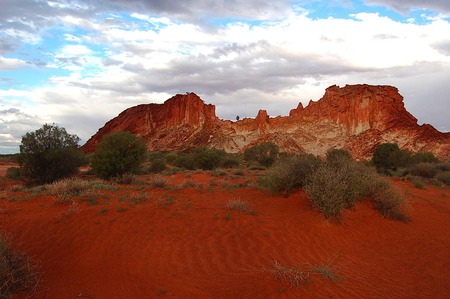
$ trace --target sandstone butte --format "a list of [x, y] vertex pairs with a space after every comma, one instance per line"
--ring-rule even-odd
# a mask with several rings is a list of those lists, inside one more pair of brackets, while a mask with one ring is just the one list
[[150, 151], [160, 151], [183, 150], [198, 146], [206, 146], [212, 148], [223, 149], [227, 152], [239, 152], [259, 143], [267, 141], [277, 144], [281, 150], [288, 152], [304, 152], [322, 156], [331, 148], [342, 148], [348, 150], [355, 159], [370, 159], [375, 148], [379, 143], [394, 142], [402, 148], [413, 152], [424, 151], [432, 152], [443, 161], [450, 161], [450, 133], [441, 133], [429, 124], [418, 125], [417, 119], [404, 108], [403, 98], [396, 87], [388, 86], [376, 86], [363, 84], [341, 87], [334, 85], [327, 88], [323, 97], [317, 102], [310, 101], [307, 107], [303, 107], [301, 103], [286, 116], [269, 117], [265, 110], [260, 110], [255, 118], [245, 118], [239, 121], [221, 120], [215, 114], [215, 105], [207, 104], [194, 93], [178, 94], [161, 104], [144, 104], [128, 108], [108, 122], [93, 135], [83, 147], [84, 152], [95, 152], [95, 146], [105, 135], [120, 131], [128, 131], [141, 137], [145, 140]]

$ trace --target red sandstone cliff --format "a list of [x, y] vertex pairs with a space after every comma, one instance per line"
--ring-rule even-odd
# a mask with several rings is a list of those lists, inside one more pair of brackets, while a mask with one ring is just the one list
[[430, 151], [443, 160], [450, 161], [450, 133], [441, 133], [429, 125], [418, 126], [416, 119], [404, 108], [403, 98], [394, 86], [348, 85], [344, 87], [332, 86], [327, 88], [324, 97], [315, 103], [311, 101], [305, 109], [300, 103], [296, 109], [292, 109], [289, 116], [270, 118], [265, 110], [260, 110], [255, 119], [244, 119], [236, 122], [219, 120], [216, 116], [214, 105], [206, 105], [196, 94], [176, 95], [162, 104], [150, 104], [135, 106], [124, 111], [118, 116], [104, 125], [83, 147], [86, 152], [93, 152], [96, 145], [104, 135], [119, 131], [129, 131], [144, 138], [150, 151], [176, 150], [199, 146], [206, 146], [224, 149], [229, 152], [237, 152], [255, 144], [265, 141], [275, 142], [281, 149], [290, 152], [305, 152], [323, 156], [329, 148], [344, 148], [351, 152], [354, 157], [361, 159], [370, 158], [376, 145], [385, 142], [397, 142], [401, 148], [413, 151]]

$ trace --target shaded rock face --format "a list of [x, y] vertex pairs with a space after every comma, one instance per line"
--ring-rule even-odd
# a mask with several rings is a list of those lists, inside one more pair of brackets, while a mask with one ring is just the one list
[[83, 146], [84, 152], [95, 152], [95, 146], [105, 135], [120, 131], [128, 131], [145, 139], [150, 151], [182, 150], [198, 146], [205, 146], [222, 149], [228, 152], [238, 152], [256, 144], [267, 141], [275, 143], [285, 152], [304, 152], [319, 155], [325, 155], [326, 151], [332, 148], [345, 148], [357, 159], [369, 159], [378, 144], [386, 142], [396, 142], [401, 148], [413, 151], [430, 151], [443, 160], [450, 161], [450, 133], [441, 133], [429, 125], [418, 125], [416, 120], [404, 107], [403, 98], [395, 87], [387, 86], [357, 85], [348, 85], [344, 87], [332, 86], [326, 89], [324, 96], [317, 102], [310, 101], [307, 107], [303, 107], [301, 103], [288, 116], [271, 118], [265, 110], [260, 110], [255, 119], [247, 118], [235, 122], [221, 120], [215, 116], [215, 106], [206, 104], [194, 93], [174, 96], [162, 104], [146, 104], [129, 108], [107, 123]]

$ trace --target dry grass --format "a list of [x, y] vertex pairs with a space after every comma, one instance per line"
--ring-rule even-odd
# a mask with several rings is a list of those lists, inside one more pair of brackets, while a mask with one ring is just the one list
[[163, 188], [167, 187], [168, 183], [167, 179], [162, 175], [160, 174], [156, 174], [151, 176], [150, 175], [149, 182], [150, 186], [154, 188]]
[[278, 261], [275, 260], [273, 267], [271, 271], [277, 279], [282, 281], [288, 284], [292, 287], [298, 288], [303, 283], [308, 283], [310, 276], [310, 272], [306, 271], [302, 271], [298, 269], [281, 265]]
[[38, 266], [30, 260], [26, 254], [13, 250], [11, 243], [10, 238], [0, 235], [0, 298], [10, 298], [13, 294], [22, 293], [34, 294], [40, 281], [40, 275], [38, 271]]
[[256, 213], [252, 208], [249, 202], [238, 199], [233, 199], [235, 200], [229, 200], [227, 204], [227, 210], [230, 210], [237, 211], [252, 215], [255, 215]]
[[46, 185], [45, 186], [49, 194], [57, 197], [57, 203], [72, 203], [72, 197], [81, 195], [88, 190], [92, 186], [93, 182], [85, 180], [74, 178], [76, 179], [65, 179]]

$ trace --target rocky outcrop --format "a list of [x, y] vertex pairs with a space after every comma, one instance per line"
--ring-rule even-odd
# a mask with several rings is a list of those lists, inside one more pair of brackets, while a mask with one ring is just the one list
[[194, 93], [174, 96], [162, 104], [150, 104], [135, 106], [124, 111], [98, 131], [82, 148], [87, 152], [93, 152], [96, 145], [104, 135], [119, 131], [127, 131], [140, 136], [146, 140], [149, 150], [154, 151], [179, 150], [197, 146], [205, 146], [224, 149], [229, 152], [239, 152], [250, 146], [266, 141], [277, 143], [282, 150], [290, 152], [305, 152], [323, 156], [329, 148], [343, 148], [351, 152], [354, 157], [360, 159], [370, 158], [376, 146], [383, 142], [397, 142], [401, 148], [413, 151], [429, 151], [446, 161], [450, 161], [450, 134], [440, 132], [427, 124], [419, 126], [416, 119], [404, 107], [403, 98], [394, 86], [348, 85], [344, 87], [332, 86], [326, 89], [324, 96], [317, 102], [311, 101], [305, 108], [301, 103], [290, 112], [289, 116], [270, 118], [265, 110], [260, 110], [255, 119], [247, 118], [234, 122], [220, 119], [215, 116], [215, 106], [206, 104]]

